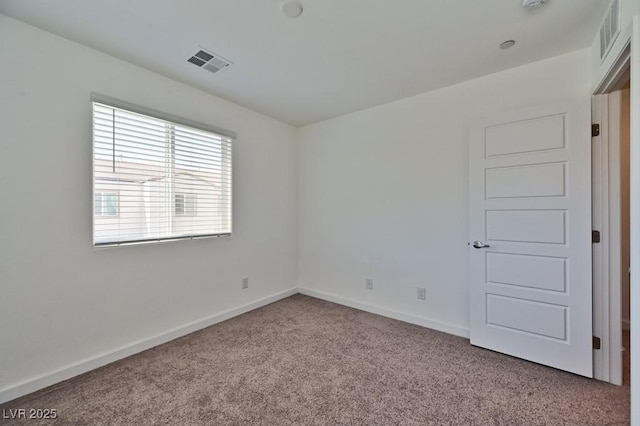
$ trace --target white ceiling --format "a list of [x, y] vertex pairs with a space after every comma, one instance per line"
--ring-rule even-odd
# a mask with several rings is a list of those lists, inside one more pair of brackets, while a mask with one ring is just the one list
[[[516, 66], [590, 46], [609, 1], [601, 0], [552, 0], [538, 9], [525, 11], [518, 0], [303, 0], [304, 14], [296, 20], [284, 17], [278, 0], [0, 0], [0, 12], [278, 119], [297, 126], [315, 122], [432, 90]], [[186, 63], [200, 45], [233, 61], [236, 65], [215, 75]], [[499, 50], [497, 45], [508, 39], [516, 39], [516, 46], [508, 50]]]

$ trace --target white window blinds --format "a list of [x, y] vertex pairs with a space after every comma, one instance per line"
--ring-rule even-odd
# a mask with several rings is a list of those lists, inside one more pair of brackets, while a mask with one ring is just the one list
[[158, 117], [163, 114], [148, 115], [126, 109], [93, 99], [93, 172], [94, 212], [93, 227], [94, 245], [113, 245], [187, 238], [227, 235], [231, 233], [232, 209], [232, 161], [231, 152], [233, 137], [184, 123]]

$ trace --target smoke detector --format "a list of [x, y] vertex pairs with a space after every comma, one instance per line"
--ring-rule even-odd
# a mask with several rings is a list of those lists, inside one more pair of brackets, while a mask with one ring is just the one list
[[215, 73], [219, 72], [233, 65], [233, 62], [230, 61], [217, 54], [201, 49], [186, 61], [193, 64], [210, 72]]
[[526, 9], [530, 9], [535, 8], [541, 6], [546, 3], [547, 0], [523, 0], [522, 7]]

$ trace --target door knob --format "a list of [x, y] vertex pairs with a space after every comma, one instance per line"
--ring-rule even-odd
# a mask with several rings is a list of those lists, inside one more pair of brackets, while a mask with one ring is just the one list
[[474, 241], [472, 244], [473, 247], [477, 249], [485, 248], [490, 247], [490, 245], [485, 243], [481, 241]]

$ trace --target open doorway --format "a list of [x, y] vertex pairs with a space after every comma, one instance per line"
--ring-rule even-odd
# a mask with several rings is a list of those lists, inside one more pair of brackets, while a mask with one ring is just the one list
[[594, 125], [592, 147], [592, 213], [594, 236], [593, 243], [593, 283], [594, 377], [617, 385], [630, 384], [630, 202], [630, 93], [629, 64], [619, 69], [618, 79], [609, 86], [607, 91], [592, 98], [592, 118]]

